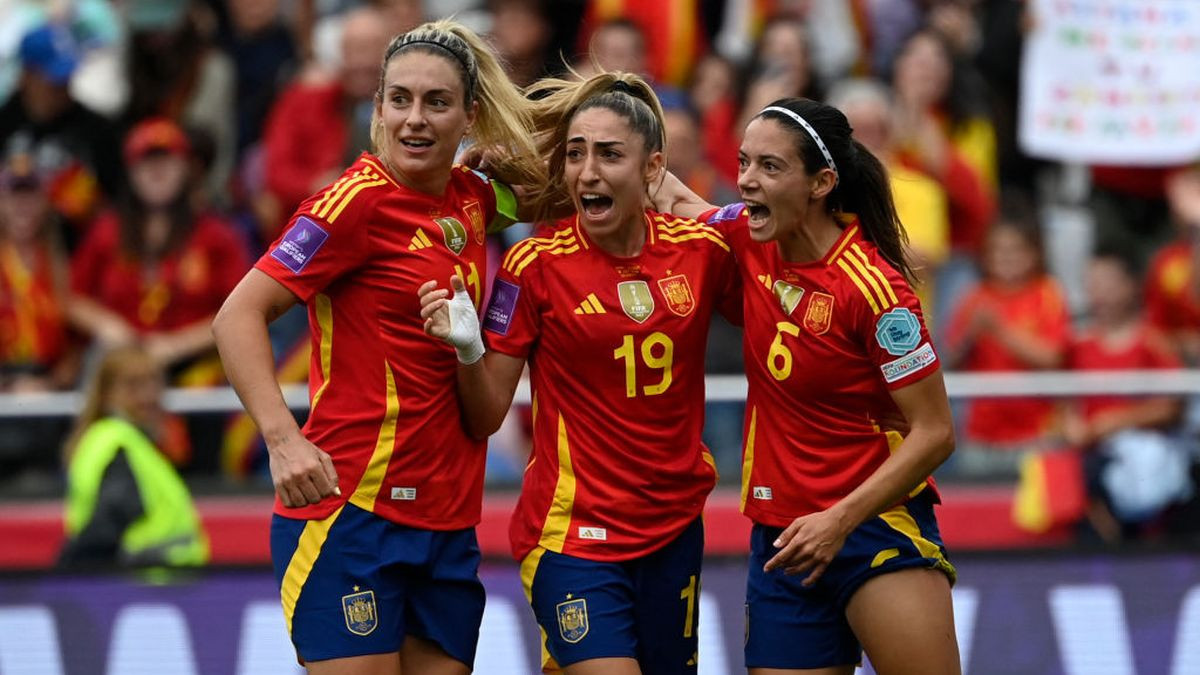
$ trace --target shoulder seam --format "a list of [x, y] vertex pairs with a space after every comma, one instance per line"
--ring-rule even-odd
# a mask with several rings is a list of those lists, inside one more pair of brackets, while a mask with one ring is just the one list
[[311, 214], [331, 224], [337, 219], [344, 210], [362, 191], [387, 184], [388, 180], [369, 167], [366, 167], [350, 175], [344, 176], [327, 189], [323, 195], [317, 200], [309, 210]]

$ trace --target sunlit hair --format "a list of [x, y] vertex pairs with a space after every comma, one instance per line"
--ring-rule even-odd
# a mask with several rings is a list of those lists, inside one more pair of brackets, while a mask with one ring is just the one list
[[120, 378], [131, 372], [136, 373], [149, 371], [162, 373], [160, 367], [143, 347], [135, 345], [112, 348], [102, 357], [86, 386], [80, 413], [63, 449], [64, 466], [68, 465], [83, 434], [90, 426], [99, 420], [116, 412], [108, 409], [108, 403], [115, 385]]
[[534, 117], [539, 156], [548, 158], [548, 176], [545, 188], [533, 196], [534, 211], [539, 218], [568, 209], [572, 202], [564, 178], [567, 133], [572, 120], [581, 112], [595, 108], [607, 109], [625, 119], [632, 130], [643, 138], [646, 155], [662, 151], [665, 145], [665, 126], [663, 109], [651, 86], [639, 75], [620, 72], [600, 72], [586, 79], [574, 80], [547, 78], [530, 85], [526, 93], [534, 101], [535, 111]]
[[[386, 72], [389, 63], [396, 55], [416, 51], [438, 56], [453, 64], [459, 73], [464, 92], [464, 105], [468, 107], [474, 102], [480, 103], [476, 119], [468, 136], [475, 144], [499, 150], [489, 170], [497, 179], [516, 185], [538, 185], [544, 182], [545, 171], [530, 130], [534, 127], [531, 107], [520, 91], [509, 79], [497, 55], [477, 34], [456, 21], [445, 19], [427, 23], [393, 38], [384, 53], [376, 96], [378, 101], [383, 101]], [[371, 139], [374, 152], [386, 161], [389, 140], [377, 108], [372, 118]]]
[[915, 281], [915, 275], [904, 254], [908, 239], [896, 210], [886, 169], [870, 151], [851, 136], [852, 130], [844, 114], [832, 106], [804, 98], [786, 98], [773, 102], [755, 117], [776, 121], [792, 134], [797, 152], [808, 174], [812, 175], [830, 166], [813, 136], [789, 115], [770, 108], [782, 108], [804, 119], [822, 141], [836, 167], [838, 182], [825, 199], [826, 209], [831, 212], [852, 212], [856, 214], [864, 237], [873, 244], [887, 261], [911, 283]]

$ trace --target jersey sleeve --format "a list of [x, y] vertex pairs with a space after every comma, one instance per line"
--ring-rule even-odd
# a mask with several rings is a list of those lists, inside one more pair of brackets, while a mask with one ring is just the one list
[[[886, 388], [895, 390], [917, 382], [938, 370], [939, 360], [926, 327], [919, 301], [909, 285], [895, 272], [888, 267], [886, 274], [887, 286], [880, 285], [883, 298], [875, 308], [865, 302], [857, 303], [862, 331], [868, 357], [879, 369]], [[885, 309], [885, 303], [893, 297], [894, 301]]]
[[369, 195], [357, 195], [353, 189], [339, 190], [340, 180], [322, 193], [309, 198], [293, 216], [282, 234], [254, 266], [291, 290], [301, 301], [306, 302], [346, 273], [362, 265], [368, 258], [368, 222], [371, 212]]
[[518, 275], [506, 268], [501, 268], [496, 274], [490, 300], [482, 324], [483, 334], [489, 348], [506, 355], [522, 359], [527, 358], [541, 331], [541, 314], [538, 301], [535, 297], [539, 289], [537, 284], [538, 270], [535, 263]]
[[711, 209], [701, 214], [695, 219], [717, 229], [726, 239], [730, 238], [734, 231], [740, 228], [744, 228], [747, 224], [748, 214], [744, 204], [740, 202], [736, 202], [723, 207]]

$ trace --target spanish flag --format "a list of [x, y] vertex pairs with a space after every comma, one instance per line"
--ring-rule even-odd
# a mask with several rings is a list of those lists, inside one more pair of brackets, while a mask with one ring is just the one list
[[1072, 447], [1050, 451], [1029, 453], [1021, 462], [1019, 478], [1012, 511], [1014, 521], [1021, 529], [1035, 533], [1043, 533], [1072, 525], [1084, 516], [1087, 505], [1087, 498], [1080, 452]]

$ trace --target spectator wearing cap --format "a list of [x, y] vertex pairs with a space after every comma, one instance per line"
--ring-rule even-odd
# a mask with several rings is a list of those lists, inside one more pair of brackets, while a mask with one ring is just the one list
[[248, 267], [246, 254], [230, 224], [210, 212], [199, 210], [189, 190], [190, 142], [180, 126], [165, 118], [152, 118], [136, 124], [125, 139], [124, 154], [130, 173], [130, 189], [117, 210], [101, 215], [72, 259], [70, 312], [73, 323], [102, 346], [115, 346], [140, 340], [151, 355], [176, 375], [178, 384], [213, 384], [220, 368], [211, 358], [213, 342], [208, 326], [224, 299]]
[[201, 137], [212, 149], [212, 160], [203, 178], [211, 198], [222, 205], [228, 201], [226, 195], [235, 160], [237, 139], [236, 74], [232, 60], [214, 45], [215, 36], [208, 26], [215, 26], [215, 18], [202, 3], [190, 3], [186, 0], [128, 0], [123, 4], [130, 34], [124, 72], [130, 84], [130, 98], [122, 119], [128, 126], [148, 117], [166, 117], [187, 128], [194, 137]]
[[[80, 50], [76, 39], [66, 27], [51, 23], [32, 30], [22, 38], [18, 53], [22, 68], [18, 89], [0, 109], [0, 139], [29, 148], [36, 162], [45, 169], [46, 193], [53, 208], [78, 229], [90, 221], [106, 199], [115, 196], [124, 178], [116, 132], [107, 120], [73, 99], [68, 90], [69, 79], [79, 64]], [[72, 243], [76, 232], [67, 232], [68, 246]]]

